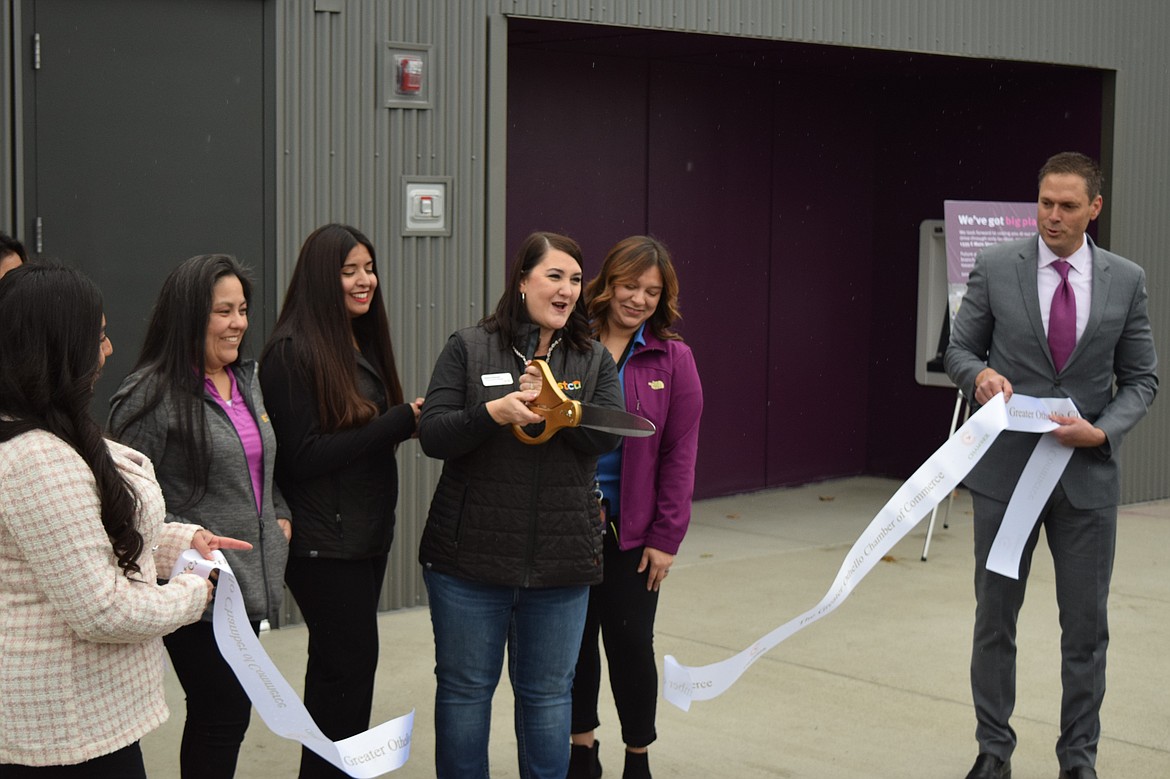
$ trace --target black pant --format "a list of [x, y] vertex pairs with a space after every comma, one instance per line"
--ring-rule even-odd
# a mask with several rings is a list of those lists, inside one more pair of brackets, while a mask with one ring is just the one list
[[[180, 628], [163, 639], [186, 697], [186, 716], [179, 757], [181, 776], [187, 779], [197, 777], [230, 779], [234, 776], [240, 747], [250, 722], [251, 702], [217, 647], [211, 622], [198, 622]], [[250, 622], [253, 632], [259, 634], [259, 622]]]
[[0, 764], [0, 779], [83, 779], [147, 779], [141, 750], [138, 741], [117, 751], [79, 764], [72, 765], [35, 767], [7, 764]]
[[598, 637], [600, 631], [608, 661], [610, 683], [621, 725], [623, 742], [630, 747], [646, 747], [656, 739], [655, 719], [658, 694], [658, 679], [653, 642], [653, 628], [659, 593], [647, 589], [648, 569], [638, 574], [637, 569], [644, 550], [643, 546], [621, 552], [612, 531], [607, 529], [604, 548], [604, 581], [591, 588], [584, 632], [572, 690], [572, 734], [592, 731], [599, 725], [598, 704], [601, 671]]
[[[351, 560], [320, 558], [290, 557], [286, 568], [285, 579], [303, 614], [309, 633], [304, 702], [308, 711], [324, 734], [335, 741], [357, 734], [369, 728], [378, 655], [377, 608], [389, 555], [381, 555], [374, 558]], [[300, 777], [341, 777], [346, 775], [306, 748], [302, 748]]]

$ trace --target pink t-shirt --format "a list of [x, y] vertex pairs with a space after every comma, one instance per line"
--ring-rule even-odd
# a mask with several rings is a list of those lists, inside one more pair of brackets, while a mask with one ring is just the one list
[[229, 400], [222, 399], [211, 378], [205, 376], [205, 384], [213, 397], [228, 416], [240, 439], [247, 461], [257, 506], [258, 515], [262, 514], [263, 496], [263, 447], [260, 431], [240, 392], [233, 371], [227, 369], [231, 387]]

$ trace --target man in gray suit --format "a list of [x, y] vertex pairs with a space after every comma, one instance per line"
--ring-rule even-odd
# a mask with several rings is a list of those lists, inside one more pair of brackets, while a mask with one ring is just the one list
[[1144, 272], [1138, 265], [1096, 246], [1084, 232], [1102, 210], [1101, 173], [1094, 161], [1078, 153], [1061, 153], [1049, 159], [1039, 173], [1038, 237], [991, 246], [978, 254], [945, 357], [947, 374], [974, 404], [984, 404], [1001, 391], [1009, 401], [1013, 391], [1037, 397], [1069, 397], [1082, 417], [1052, 416], [1060, 427], [1051, 434], [1075, 452], [1042, 510], [1025, 549], [1018, 581], [986, 570], [988, 554], [1019, 476], [1040, 436], [1004, 431], [965, 482], [972, 494], [974, 511], [976, 613], [971, 666], [971, 680], [980, 753], [967, 779], [1009, 779], [1016, 736], [1009, 723], [1015, 700], [1016, 627], [1033, 551], [1043, 524], [1054, 564], [1061, 627], [1062, 680], [1061, 733], [1056, 745], [1061, 779], [1092, 779], [1100, 733], [1099, 713], [1105, 690], [1105, 658], [1108, 641], [1107, 600], [1114, 556], [1119, 488], [1118, 451], [1124, 437], [1145, 414], [1157, 391], [1156, 357], [1148, 315]]

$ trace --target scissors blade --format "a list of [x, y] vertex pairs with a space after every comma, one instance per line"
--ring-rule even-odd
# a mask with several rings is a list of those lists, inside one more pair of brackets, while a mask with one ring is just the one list
[[647, 437], [655, 434], [656, 430], [655, 425], [649, 420], [634, 414], [613, 409], [589, 405], [582, 403], [578, 425], [608, 433], [631, 437]]

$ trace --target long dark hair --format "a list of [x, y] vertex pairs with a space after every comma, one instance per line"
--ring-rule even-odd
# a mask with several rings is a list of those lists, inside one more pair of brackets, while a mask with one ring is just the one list
[[396, 366], [388, 320], [380, 284], [372, 296], [369, 311], [351, 320], [345, 305], [340, 273], [348, 253], [360, 244], [369, 252], [376, 277], [381, 281], [373, 245], [368, 238], [354, 227], [334, 223], [318, 228], [307, 237], [301, 249], [275, 329], [265, 347], [261, 363], [281, 340], [291, 339], [293, 368], [314, 387], [322, 429], [328, 432], [362, 425], [379, 414], [376, 406], [360, 394], [357, 384], [357, 364], [353, 346], [355, 338], [364, 356], [379, 370], [391, 406], [403, 403], [403, 394]]
[[[532, 269], [539, 264], [550, 250], [559, 250], [569, 255], [584, 269], [582, 252], [578, 244], [568, 236], [547, 232], [536, 232], [529, 235], [521, 244], [515, 255], [505, 289], [494, 312], [479, 322], [489, 333], [498, 333], [502, 345], [506, 348], [515, 346], [522, 325], [531, 322], [526, 306], [520, 296], [520, 285]], [[590, 332], [583, 294], [578, 297], [567, 323], [561, 332], [565, 345], [585, 354], [591, 350]]]
[[[205, 494], [210, 467], [210, 448], [207, 436], [205, 407], [203, 403], [206, 338], [213, 302], [214, 287], [221, 278], [231, 275], [239, 279], [247, 305], [251, 306], [252, 288], [248, 272], [232, 256], [221, 254], [193, 256], [175, 268], [164, 281], [152, 313], [146, 336], [134, 372], [144, 372], [140, 380], [148, 391], [142, 407], [122, 420], [110, 432], [121, 441], [135, 423], [152, 414], [164, 399], [169, 399], [176, 413], [179, 433], [177, 442], [191, 476], [191, 492], [170, 509], [178, 514], [197, 504]], [[123, 441], [132, 447], [135, 441], [130, 437]]]
[[668, 251], [662, 243], [650, 236], [631, 236], [620, 241], [608, 251], [599, 275], [589, 282], [584, 294], [587, 301], [588, 312], [595, 334], [599, 334], [607, 327], [608, 317], [614, 287], [618, 284], [636, 280], [651, 267], [658, 267], [663, 281], [662, 293], [657, 306], [647, 323], [654, 334], [664, 340], [682, 340], [672, 327], [680, 316], [678, 305], [679, 283]]
[[96, 284], [76, 270], [58, 265], [25, 264], [0, 278], [0, 407], [0, 441], [8, 441], [30, 430], [45, 430], [70, 445], [92, 470], [100, 502], [102, 523], [111, 542], [119, 566], [125, 574], [142, 572], [137, 562], [145, 546], [136, 526], [136, 498], [114, 463], [98, 424], [90, 417], [89, 408], [98, 374], [102, 332], [102, 298]]

